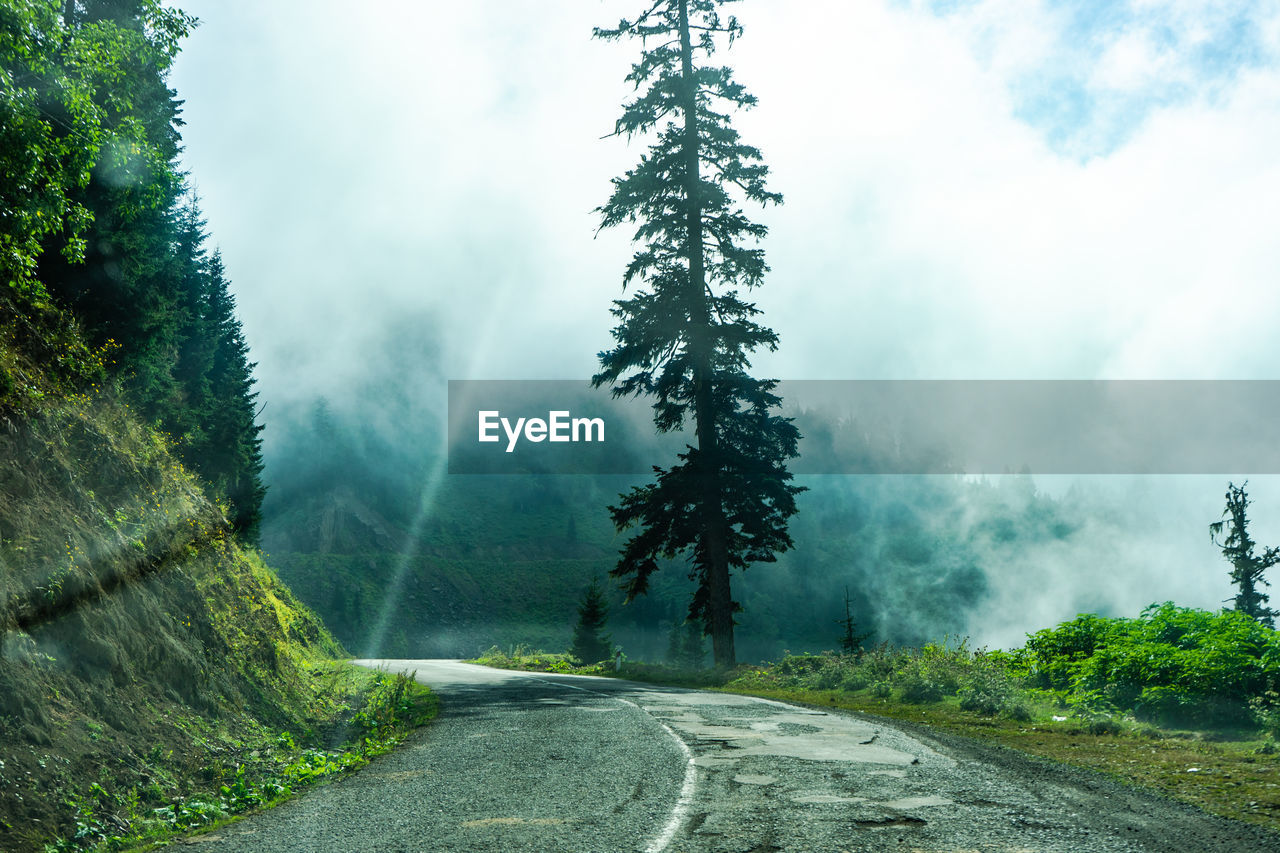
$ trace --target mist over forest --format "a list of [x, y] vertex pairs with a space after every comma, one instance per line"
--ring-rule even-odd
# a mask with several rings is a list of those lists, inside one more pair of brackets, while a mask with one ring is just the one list
[[[614, 532], [606, 507], [644, 477], [613, 475], [470, 475], [445, 473], [444, 378], [431, 370], [439, 356], [430, 316], [389, 319], [386, 331], [363, 342], [349, 375], [312, 392], [296, 387], [264, 410], [267, 493], [262, 545], [283, 578], [354, 653], [396, 656], [470, 656], [491, 645], [567, 648], [578, 598], [592, 577], [602, 577], [609, 592], [612, 637], [631, 658], [661, 659], [685, 614], [692, 586], [683, 563], [664, 565], [648, 594], [627, 604], [609, 576], [623, 538]], [[1159, 600], [1213, 608], [1230, 595], [1225, 563], [1208, 538], [1208, 524], [1220, 516], [1221, 477], [1039, 477], [1026, 473], [986, 477], [954, 475], [805, 475], [792, 530], [797, 547], [772, 564], [755, 564], [737, 579], [738, 639], [745, 660], [775, 659], [782, 653], [835, 648], [847, 587], [855, 620], [871, 642], [912, 645], [950, 636], [997, 647], [1019, 646], [1027, 633], [1084, 612], [1128, 616]], [[834, 415], [804, 411], [797, 422], [829, 452]], [[1265, 540], [1275, 510], [1268, 506], [1268, 478], [1254, 478], [1259, 534]], [[647, 434], [656, 455], [661, 442]]]

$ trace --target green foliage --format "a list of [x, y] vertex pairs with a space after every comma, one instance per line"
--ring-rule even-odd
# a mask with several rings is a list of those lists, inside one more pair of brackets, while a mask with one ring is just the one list
[[253, 367], [225, 275], [220, 253], [215, 252], [196, 280], [197, 296], [187, 348], [208, 350], [208, 359], [188, 379], [187, 402], [180, 411], [186, 438], [179, 449], [183, 457], [209, 485], [212, 496], [225, 498], [230, 506], [229, 519], [235, 529], [251, 542], [257, 539], [265, 490], [260, 478], [263, 466], [260, 433], [263, 428], [256, 420]]
[[1020, 689], [1021, 683], [1010, 671], [1007, 659], [995, 654], [989, 653], [975, 657], [964, 678], [958, 680], [956, 693], [961, 709], [989, 716], [1002, 713], [1014, 719], [1025, 720], [1030, 719], [1027, 698]]
[[1248, 724], [1252, 719], [1249, 702], [1280, 685], [1280, 635], [1237, 610], [1210, 612], [1166, 604], [1149, 606], [1137, 619], [1113, 619], [1084, 615], [1062, 625], [1030, 635], [1025, 658], [1031, 685], [1068, 690], [1078, 703], [1097, 708], [1108, 707], [1134, 713], [1138, 718], [1173, 723], [1212, 724]]
[[1271, 731], [1279, 717], [1274, 699], [1280, 692], [1280, 634], [1235, 610], [1210, 612], [1166, 604], [1150, 606], [1134, 619], [1086, 615], [1030, 635], [1025, 647], [1011, 652], [969, 650], [965, 644], [931, 643], [918, 648], [894, 649], [882, 646], [857, 656], [791, 656], [769, 669], [745, 677], [755, 684], [822, 690], [867, 691], [882, 698], [892, 695], [909, 704], [956, 700], [962, 710], [1024, 718], [1032, 705], [1048, 701], [1071, 712], [1099, 732], [1115, 729], [1117, 714], [1167, 725], [1262, 727]]
[[1249, 700], [1249, 706], [1255, 720], [1261, 729], [1272, 738], [1280, 737], [1280, 692], [1275, 689], [1269, 689], [1261, 695], [1253, 697]]
[[613, 668], [599, 663], [584, 664], [578, 659], [567, 654], [549, 653], [519, 645], [505, 651], [496, 645], [490, 647], [479, 656], [470, 662], [496, 668], [538, 672], [599, 675], [613, 673]]
[[[163, 76], [177, 52], [177, 44], [195, 20], [154, 0], [137, 2], [128, 17], [106, 14], [106, 3], [86, 3], [87, 13], [66, 21], [63, 12], [75, 6], [55, 0], [23, 0], [0, 4], [0, 174], [5, 175], [0, 192], [0, 284], [39, 304], [46, 291], [36, 276], [37, 263], [52, 242], [70, 262], [85, 258], [86, 233], [95, 216], [82, 194], [96, 170], [121, 183], [138, 180], [153, 184], [155, 174], [168, 172], [171, 153], [151, 135], [141, 117], [147, 95], [137, 72], [141, 67]], [[156, 202], [146, 191], [135, 193], [137, 203]]]
[[1064, 623], [1053, 629], [1045, 629], [1028, 636], [1024, 654], [1017, 658], [1019, 662], [1025, 661], [1029, 667], [1034, 667], [1029, 674], [1035, 675], [1035, 682], [1046, 687], [1071, 688], [1075, 665], [1091, 656], [1098, 647], [1104, 644], [1115, 620], [1109, 619], [1091, 614], [1081, 614], [1071, 621]]
[[0, 6], [0, 288], [0, 409], [31, 415], [51, 388], [98, 389], [107, 379], [123, 387], [146, 421], [168, 435], [183, 462], [203, 476], [213, 498], [228, 500], [233, 526], [253, 539], [262, 500], [258, 430], [247, 351], [218, 256], [206, 257], [204, 224], [194, 199], [183, 203], [183, 178], [177, 167], [180, 102], [167, 84], [167, 73], [194, 19], [155, 0], [25, 0]]
[[882, 699], [893, 697], [907, 704], [922, 704], [948, 701], [957, 702], [962, 709], [989, 716], [997, 714], [1023, 720], [1029, 715], [1028, 702], [1019, 677], [1011, 672], [1007, 656], [982, 650], [970, 650], [965, 641], [951, 642], [945, 641], [914, 648], [891, 648], [884, 644], [858, 655], [834, 654], [788, 656], [773, 666], [745, 671], [727, 686], [757, 689], [792, 689], [862, 693]]
[[352, 718], [350, 726], [356, 734], [352, 736], [367, 749], [380, 751], [384, 742], [406, 724], [414, 726], [419, 725], [434, 712], [434, 705], [424, 709], [419, 707], [423, 691], [418, 687], [413, 675], [397, 674], [389, 676], [383, 673], [379, 673], [368, 691], [364, 705]]

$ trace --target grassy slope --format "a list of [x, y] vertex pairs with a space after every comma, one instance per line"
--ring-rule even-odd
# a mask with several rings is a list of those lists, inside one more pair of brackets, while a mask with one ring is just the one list
[[[0, 824], [0, 850], [34, 850], [55, 839], [69, 850], [113, 837], [153, 835], [194, 827], [281, 796], [377, 750], [430, 711], [424, 695], [405, 685], [348, 674], [331, 660], [344, 651], [261, 560], [230, 537], [223, 513], [172, 456], [164, 438], [139, 423], [126, 405], [94, 386], [94, 354], [86, 352], [69, 325], [50, 315], [35, 322], [5, 303], [0, 325]], [[337, 757], [342, 744], [354, 745], [351, 759]]]

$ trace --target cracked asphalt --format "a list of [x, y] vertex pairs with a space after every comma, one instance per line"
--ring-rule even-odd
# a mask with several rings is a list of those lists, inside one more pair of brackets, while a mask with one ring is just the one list
[[441, 696], [441, 715], [433, 725], [367, 768], [288, 803], [187, 842], [214, 851], [627, 851], [709, 853], [784, 851], [1169, 851], [1280, 851], [1280, 837], [1255, 826], [1229, 821], [1092, 774], [910, 726], [910, 734], [882, 720], [735, 695], [659, 687], [611, 679], [511, 672], [440, 660], [360, 662], [413, 673]]

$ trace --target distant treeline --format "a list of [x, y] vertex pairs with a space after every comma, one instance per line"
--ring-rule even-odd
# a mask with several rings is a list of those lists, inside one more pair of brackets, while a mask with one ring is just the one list
[[9, 355], [0, 366], [0, 410], [21, 413], [48, 388], [39, 372], [51, 373], [64, 390], [83, 390], [99, 382], [119, 388], [143, 419], [167, 435], [180, 459], [203, 477], [212, 498], [226, 501], [234, 527], [249, 538], [256, 537], [264, 492], [252, 368], [221, 258], [211, 249], [198, 204], [179, 165], [181, 102], [167, 83], [169, 67], [194, 19], [155, 0], [36, 0], [0, 5], [0, 243], [0, 334]]

